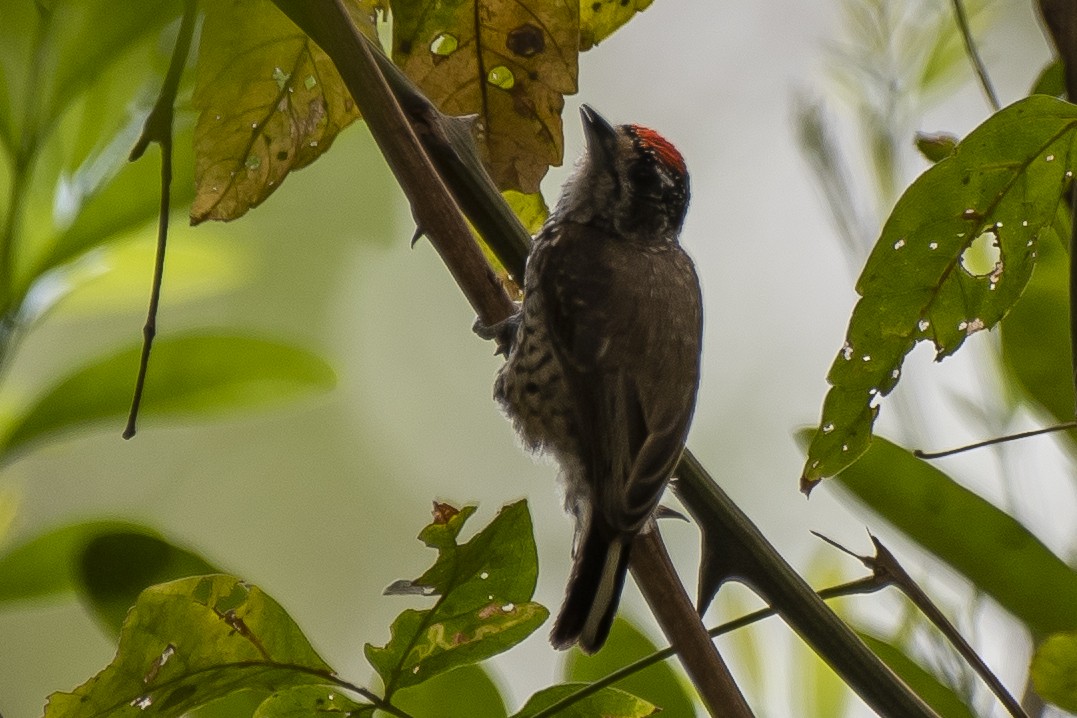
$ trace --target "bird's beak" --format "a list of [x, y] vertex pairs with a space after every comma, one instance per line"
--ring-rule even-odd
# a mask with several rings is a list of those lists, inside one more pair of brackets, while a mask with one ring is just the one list
[[585, 104], [580, 107], [589, 154], [595, 157], [610, 159], [614, 154], [616, 142], [616, 130], [608, 122], [591, 107]]

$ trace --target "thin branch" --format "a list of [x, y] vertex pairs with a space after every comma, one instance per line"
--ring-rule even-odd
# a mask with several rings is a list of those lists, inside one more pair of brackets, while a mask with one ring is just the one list
[[1077, 428], [1077, 420], [1057, 425], [998, 437], [971, 444], [936, 452], [928, 452], [918, 449], [913, 451], [914, 456], [923, 459], [934, 459], [946, 457], [977, 449], [1041, 435]]
[[[599, 679], [584, 686], [531, 716], [531, 718], [550, 718], [566, 708], [651, 666], [677, 655], [676, 649], [671, 646], [639, 659]], [[878, 577], [873, 575], [821, 590], [817, 594], [825, 600], [835, 598], [876, 592], [887, 585], [879, 581]], [[778, 614], [773, 608], [763, 608], [708, 629], [707, 633], [712, 639], [729, 633]]]
[[170, 213], [170, 192], [172, 179], [174, 107], [180, 81], [190, 50], [197, 13], [197, 0], [186, 0], [179, 32], [162, 89], [145, 123], [142, 134], [130, 154], [129, 161], [137, 161], [154, 141], [161, 147], [161, 189], [157, 243], [150, 298], [143, 333], [143, 341], [135, 387], [123, 438], [130, 439], [135, 435], [138, 414], [144, 390], [152, 344], [156, 333], [156, 323], [163, 279]]
[[876, 551], [875, 556], [860, 556], [820, 534], [813, 532], [817, 536], [845, 553], [858, 559], [877, 576], [885, 578], [886, 584], [897, 586], [916, 607], [942, 634], [968, 664], [987, 685], [1011, 715], [1015, 718], [1028, 718], [1027, 713], [945, 615], [901, 565], [895, 556], [874, 535], [870, 536]]
[[953, 0], [954, 10], [958, 27], [961, 33], [967, 53], [986, 97], [993, 110], [997, 112], [1001, 107], [998, 97], [974, 41], [964, 6], [963, 0]]

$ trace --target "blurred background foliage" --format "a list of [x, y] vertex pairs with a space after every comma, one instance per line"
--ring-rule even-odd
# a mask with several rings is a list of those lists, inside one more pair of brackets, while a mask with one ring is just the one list
[[[552, 466], [530, 462], [488, 397], [499, 360], [468, 331], [473, 318], [440, 261], [425, 243], [409, 248], [413, 226], [399, 191], [360, 122], [344, 130], [326, 155], [237, 223], [186, 227], [186, 207], [193, 194], [191, 73], [184, 80], [177, 124], [174, 208], [159, 337], [140, 434], [130, 443], [120, 438], [149, 288], [157, 201], [157, 149], [133, 165], [125, 160], [156, 95], [177, 31], [180, 2], [114, 4], [100, 0], [6, 1], [0, 26], [0, 253], [11, 247], [11, 270], [0, 280], [0, 711], [7, 718], [38, 715], [47, 693], [76, 686], [108, 662], [123, 601], [86, 579], [102, 542], [119, 535], [132, 550], [127, 563], [184, 571], [210, 564], [258, 584], [284, 605], [332, 666], [361, 683], [371, 677], [360, 646], [387, 640], [389, 621], [407, 600], [382, 598], [382, 587], [426, 565], [413, 537], [434, 498], [494, 508], [526, 495], [534, 512], [541, 570], [537, 600], [556, 606], [563, 586], [570, 532], [552, 487]], [[802, 457], [791, 435], [817, 417], [826, 371], [853, 301], [852, 282], [899, 191], [928, 164], [914, 150], [915, 129], [964, 134], [988, 115], [944, 1], [658, 3], [581, 60], [581, 94], [566, 107], [566, 157], [580, 153], [574, 108], [584, 98], [612, 119], [660, 127], [689, 157], [695, 198], [684, 236], [703, 276], [708, 311], [705, 379], [690, 445], [770, 538], [819, 586], [860, 572], [807, 537], [811, 527], [863, 552], [865, 523], [894, 546], [1011, 687], [1025, 684], [1032, 644], [1025, 629], [976, 586], [913, 549], [913, 542], [828, 484], [805, 505], [796, 484]], [[1026, 342], [1001, 343], [1007, 380], [1000, 381], [997, 337], [986, 337], [938, 369], [916, 353], [879, 429], [909, 446], [955, 444], [1045, 416], [1072, 414], [1042, 351]], [[1072, 449], [1066, 439], [947, 461], [945, 470], [1010, 514], [1056, 556], [1073, 557]], [[866, 715], [866, 710], [777, 621], [722, 638], [719, 644], [760, 715]], [[949, 715], [991, 715], [991, 701], [901, 599], [884, 594], [842, 602], [842, 610], [938, 684]], [[987, 0], [968, 4], [986, 61], [1005, 103], [1024, 96], [1050, 56], [1028, 2]], [[541, 632], [495, 663], [493, 679], [472, 670], [466, 680], [502, 690], [510, 711], [561, 671]], [[674, 667], [626, 688], [687, 716], [683, 686]], [[1034, 300], [1052, 303], [1023, 325], [1034, 340], [1037, 316], [1058, 316], [1064, 298], [1039, 270], [1019, 313]], [[694, 575], [697, 540], [692, 527], [673, 524], [666, 531], [686, 575]], [[747, 590], [724, 589], [708, 619], [736, 616], [759, 604]], [[621, 623], [613, 639], [628, 656], [647, 651], [647, 637]], [[563, 667], [575, 680], [588, 680], [607, 666], [574, 656]], [[651, 631], [641, 599], [630, 588], [623, 613]], [[549, 198], [565, 174], [560, 169], [542, 185]]]

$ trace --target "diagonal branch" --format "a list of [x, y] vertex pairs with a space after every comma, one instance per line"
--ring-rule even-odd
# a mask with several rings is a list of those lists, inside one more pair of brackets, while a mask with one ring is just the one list
[[[409, 97], [405, 82], [351, 25], [337, 0], [273, 0], [276, 4], [330, 55], [364, 114], [371, 131], [412, 203], [420, 229], [428, 235], [485, 325], [508, 316], [514, 308], [490, 271], [458, 214], [462, 208], [481, 231], [511, 274], [523, 276], [523, 252], [503, 251], [497, 242], [512, 243], [504, 238], [520, 236], [519, 223], [511, 213], [491, 214], [491, 208], [503, 204], [492, 186], [473, 173], [465, 190], [457, 180], [459, 174], [470, 175], [466, 162], [453, 164], [445, 157], [465, 157], [469, 153], [454, 141], [436, 151], [424, 152], [423, 142], [440, 143], [423, 113], [434, 116], [437, 111], [417, 93]], [[739, 560], [724, 565], [722, 579], [737, 575], [752, 585], [879, 715], [901, 718], [932, 718], [936, 715], [870, 651], [784, 560], [743, 513], [727, 497], [688, 450], [676, 472], [680, 482], [680, 494], [708, 536], [716, 540], [706, 549], [713, 554], [736, 556]], [[645, 594], [660, 602], [668, 600], [669, 591], [683, 592], [683, 585], [654, 581], [656, 575], [643, 571], [635, 573]], [[710, 705], [715, 715], [745, 715], [727, 711], [738, 699], [727, 695]], [[682, 625], [702, 625], [695, 611], [680, 614]], [[719, 675], [724, 666], [718, 658], [710, 671], [700, 670], [698, 675]], [[717, 690], [722, 681], [711, 680], [696, 686], [701, 691]], [[457, 262], [477, 261], [483, 270], [463, 271]], [[662, 626], [671, 639], [679, 634], [675, 627]], [[384, 75], [372, 66], [376, 62], [382, 63]], [[402, 103], [409, 112], [401, 114]]]
[[[333, 59], [368, 124], [373, 135], [410, 201], [420, 229], [428, 236], [483, 322], [491, 325], [510, 316], [516, 309], [485, 261], [462, 218], [458, 204], [435, 169], [412, 124], [378, 66], [368, 40], [352, 26], [338, 0], [299, 2], [295, 0], [275, 0], [276, 4], [326, 51]], [[670, 564], [657, 534], [650, 539], [636, 544], [640, 552], [634, 573], [650, 603], [666, 608], [659, 617], [668, 636], [682, 655], [711, 714], [740, 718], [752, 715], [675, 574], [638, 569], [641, 564], [661, 566]], [[522, 277], [522, 267], [510, 267], [511, 271]], [[427, 113], [437, 113], [428, 102]]]

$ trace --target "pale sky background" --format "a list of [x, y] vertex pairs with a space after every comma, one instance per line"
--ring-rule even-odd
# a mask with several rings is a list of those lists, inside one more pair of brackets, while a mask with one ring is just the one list
[[[384, 585], [422, 572], [435, 555], [413, 538], [428, 521], [431, 499], [480, 503], [474, 526], [485, 525], [502, 504], [526, 495], [536, 520], [541, 572], [536, 600], [556, 610], [567, 573], [571, 527], [554, 490], [555, 469], [526, 457], [489, 395], [499, 359], [469, 331], [473, 315], [427, 242], [408, 248], [413, 228], [407, 208], [361, 124], [349, 129], [327, 157], [293, 177], [262, 207], [234, 225], [189, 229], [177, 226], [172, 244], [216, 242], [247, 257], [249, 286], [190, 303], [166, 291], [160, 329], [164, 336], [183, 327], [238, 324], [307, 342], [328, 357], [340, 376], [335, 392], [271, 413], [181, 428], [148, 424], [134, 442], [122, 442], [118, 423], [40, 449], [0, 471], [0, 489], [20, 500], [9, 543], [77, 518], [114, 516], [142, 520], [269, 592], [291, 613], [329, 663], [357, 683], [369, 678], [360, 646], [386, 642], [392, 616], [424, 601], [380, 596]], [[817, 529], [859, 552], [868, 551], [865, 525], [895, 549], [948, 607], [961, 606], [967, 594], [915, 553], [886, 525], [824, 485], [806, 502], [797, 485], [802, 460], [792, 432], [818, 420], [827, 369], [841, 343], [855, 298], [852, 274], [796, 143], [792, 123], [797, 95], [826, 99], [856, 172], [860, 170], [851, 113], [835, 94], [824, 49], [841, 38], [841, 6], [836, 1], [661, 0], [580, 61], [580, 95], [568, 98], [565, 120], [568, 163], [583, 150], [577, 106], [586, 101], [612, 121], [651, 125], [680, 148], [691, 171], [693, 199], [682, 240], [698, 264], [706, 303], [705, 369], [690, 447], [783, 554], [800, 569], [822, 565], [856, 577], [860, 567], [826, 549], [807, 531]], [[71, 689], [107, 664], [114, 648], [74, 601], [0, 612], [0, 710], [6, 718], [35, 717], [49, 692]], [[938, 368], [921, 347], [906, 366], [904, 393], [932, 420], [916, 427], [898, 426], [891, 400], [883, 401], [882, 431], [945, 447], [983, 434], [981, 427], [953, 421], [952, 395], [979, 399], [993, 390], [975, 379], [975, 345]], [[91, 356], [122, 337], [130, 342], [141, 331], [142, 290], [104, 326], [88, 325], [72, 304], [25, 345], [15, 368], [30, 380], [69, 355]], [[1028, 2], [998, 1], [983, 52], [1005, 105], [1021, 97], [1049, 56]], [[805, 659], [787, 630], [775, 623], [757, 632], [768, 669], [753, 676], [733, 651], [730, 658], [760, 716], [797, 715], [796, 662]], [[1005, 681], [1019, 692], [1028, 646], [997, 610], [988, 604], [963, 615]], [[561, 658], [548, 648], [544, 627], [522, 646], [494, 662], [517, 701], [552, 681]], [[1072, 491], [1052, 501], [1011, 507], [1061, 556], [1074, 555]], [[990, 112], [977, 87], [967, 81], [910, 128], [966, 133]], [[944, 465], [998, 502], [1013, 497], [981, 470], [990, 460], [982, 457]], [[693, 527], [673, 524], [666, 533], [672, 550], [690, 578], [696, 569], [697, 539]], [[1043, 453], [1048, 441], [1021, 455], [1038, 481], [1056, 489], [1062, 459]], [[851, 602], [879, 626], [897, 603], [876, 595]], [[628, 587], [623, 611], [648, 622], [638, 591]], [[567, 169], [552, 171], [543, 188], [552, 203]], [[909, 139], [905, 181], [922, 170]], [[871, 715], [854, 701], [849, 715]]]

